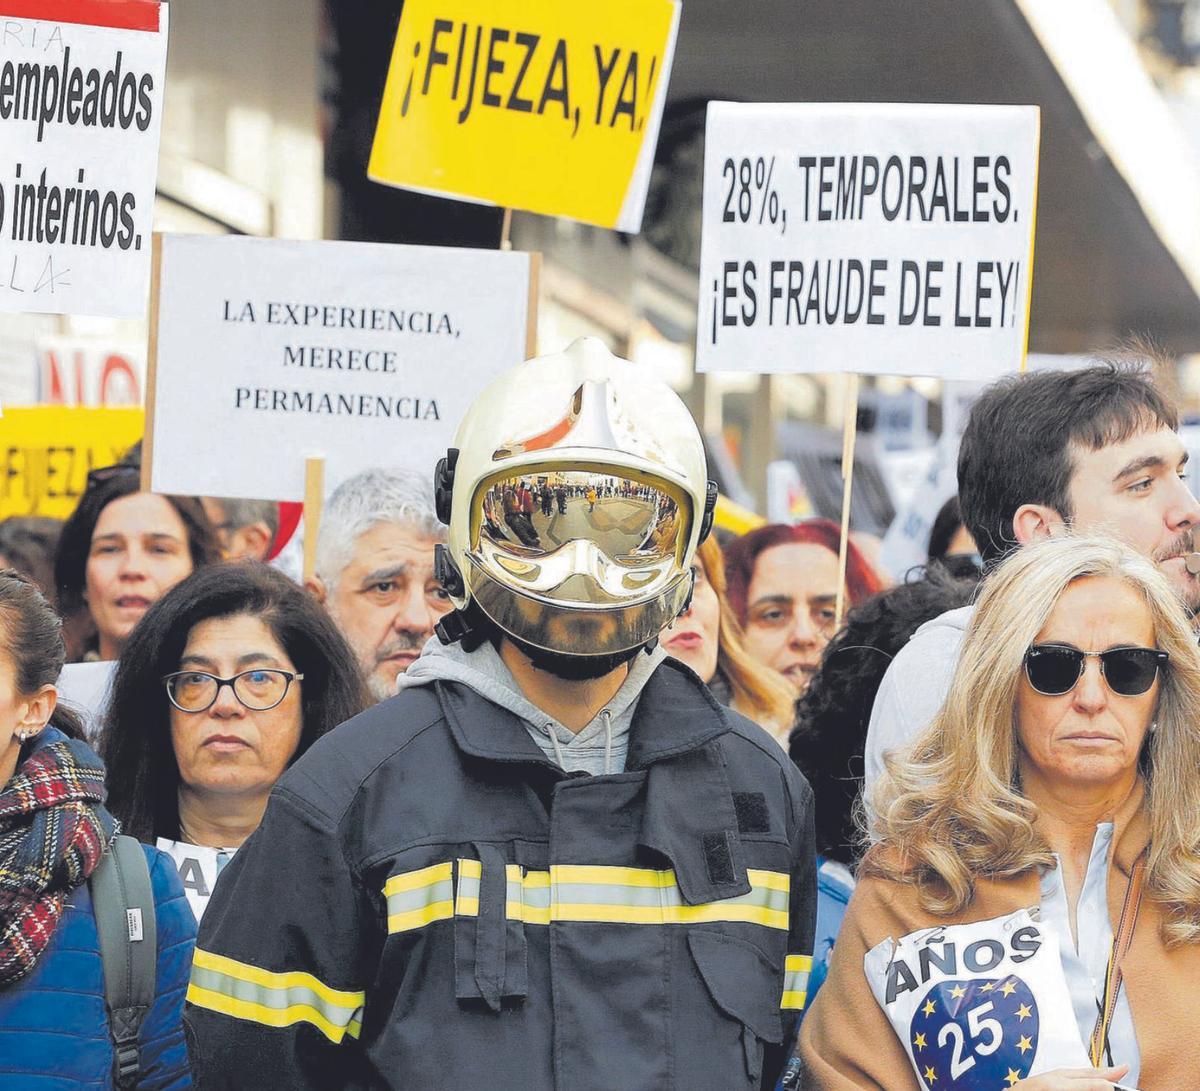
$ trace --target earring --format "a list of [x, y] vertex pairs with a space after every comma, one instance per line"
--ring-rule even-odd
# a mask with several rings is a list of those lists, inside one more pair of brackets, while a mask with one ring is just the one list
[[1149, 733], [1154, 734], [1157, 730], [1158, 725], [1157, 721], [1153, 721], [1149, 728]]

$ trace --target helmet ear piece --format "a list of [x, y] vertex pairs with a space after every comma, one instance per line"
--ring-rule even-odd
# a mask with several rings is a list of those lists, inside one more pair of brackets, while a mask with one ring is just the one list
[[694, 594], [696, 579], [695, 569], [693, 568], [690, 573], [690, 578], [689, 587], [686, 598], [676, 617], [681, 617], [688, 612], [691, 606]]
[[459, 448], [449, 448], [446, 456], [438, 461], [434, 475], [435, 505], [436, 515], [441, 522], [448, 526], [451, 520], [453, 481], [459, 454]]
[[712, 529], [715, 517], [715, 508], [719, 490], [716, 482], [709, 480], [707, 484], [704, 514], [702, 518], [699, 537], [697, 541], [698, 545], [706, 540]]
[[465, 587], [462, 574], [454, 563], [449, 548], [444, 544], [440, 543], [434, 546], [434, 575], [445, 591], [453, 598], [462, 597], [465, 593]]

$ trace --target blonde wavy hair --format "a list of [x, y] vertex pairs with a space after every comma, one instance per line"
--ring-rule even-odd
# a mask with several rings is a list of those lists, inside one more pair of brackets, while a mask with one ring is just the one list
[[717, 594], [719, 610], [717, 669], [729, 683], [732, 704], [785, 744], [795, 716], [795, 699], [791, 686], [782, 675], [758, 661], [746, 649], [743, 642], [742, 629], [728, 601], [726, 574], [722, 552], [713, 534], [698, 547], [697, 558], [707, 580]]
[[1194, 631], [1168, 581], [1150, 561], [1111, 539], [1069, 535], [1020, 548], [985, 580], [945, 704], [908, 752], [887, 757], [887, 770], [872, 794], [872, 834], [880, 843], [863, 860], [863, 872], [916, 885], [922, 907], [938, 917], [962, 911], [972, 899], [975, 878], [1010, 879], [1038, 865], [1053, 866], [1053, 859], [1036, 826], [1037, 809], [1020, 791], [1015, 709], [1025, 653], [1045, 624], [1061, 594], [1073, 581], [1090, 576], [1118, 578], [1139, 593], [1151, 613], [1157, 646], [1171, 656], [1160, 676], [1155, 731], [1149, 735], [1139, 763], [1148, 788], [1146, 802], [1151, 838], [1146, 890], [1164, 911], [1164, 939], [1169, 945], [1200, 942], [1200, 651]]

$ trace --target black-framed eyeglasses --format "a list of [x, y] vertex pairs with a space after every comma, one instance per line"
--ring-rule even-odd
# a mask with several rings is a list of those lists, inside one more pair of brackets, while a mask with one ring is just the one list
[[228, 678], [222, 678], [207, 672], [191, 670], [174, 672], [163, 677], [163, 681], [171, 704], [180, 711], [194, 713], [204, 712], [215, 703], [222, 687], [229, 685], [240, 703], [248, 709], [256, 711], [267, 711], [279, 705], [286, 696], [291, 684], [303, 680], [304, 674], [275, 668], [253, 668]]
[[1146, 693], [1152, 686], [1160, 670], [1165, 668], [1169, 660], [1169, 653], [1156, 649], [1140, 647], [1118, 647], [1101, 652], [1085, 651], [1064, 645], [1040, 644], [1029, 647], [1024, 660], [1026, 674], [1032, 688], [1043, 695], [1058, 696], [1068, 693], [1076, 686], [1083, 673], [1086, 658], [1099, 658], [1102, 676], [1111, 692], [1123, 696], [1136, 696]]

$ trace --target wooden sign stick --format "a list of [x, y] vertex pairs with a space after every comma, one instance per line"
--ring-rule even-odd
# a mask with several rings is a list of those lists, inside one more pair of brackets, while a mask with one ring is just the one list
[[161, 266], [162, 234], [155, 231], [152, 236], [151, 251], [151, 291], [150, 295], [145, 396], [145, 422], [141, 453], [140, 486], [141, 491], [150, 491], [155, 417], [157, 374], [157, 351]]
[[836, 623], [839, 628], [844, 618], [851, 500], [854, 465], [854, 455], [857, 430], [857, 421], [859, 378], [856, 373], [846, 373], [842, 458], [843, 491], [838, 569], [838, 584], [836, 606]]
[[323, 457], [311, 457], [306, 459], [305, 468], [303, 564], [303, 574], [306, 581], [315, 575], [317, 541], [323, 507], [325, 466]]
[[512, 218], [512, 207], [505, 207], [503, 215], [501, 238], [499, 248], [504, 251], [509, 251], [513, 248], [510, 237]]

